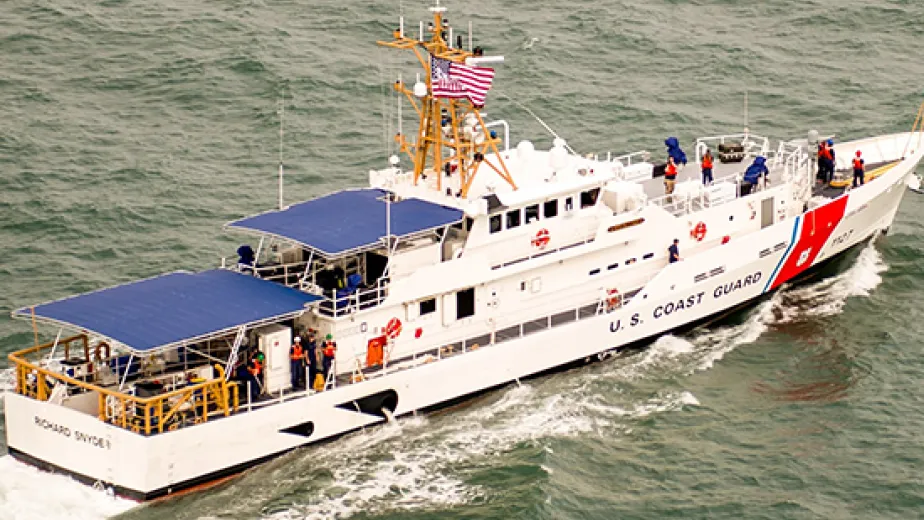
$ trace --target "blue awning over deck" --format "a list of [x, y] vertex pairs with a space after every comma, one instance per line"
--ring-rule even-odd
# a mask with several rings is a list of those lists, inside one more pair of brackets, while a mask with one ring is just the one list
[[[283, 210], [269, 212], [228, 223], [229, 227], [259, 232], [295, 242], [326, 256], [333, 256], [353, 251], [373, 248], [384, 244], [386, 233], [386, 212], [385, 191], [377, 189], [363, 189], [342, 191], [308, 201], [295, 204]], [[463, 217], [463, 211], [418, 199], [411, 198], [391, 203], [391, 233], [393, 237], [405, 237], [415, 235], [461, 221]]]
[[[273, 282], [226, 270], [212, 270], [199, 273], [176, 272], [35, 306], [34, 313], [37, 319], [70, 326], [106, 337], [137, 351], [148, 351], [233, 331], [240, 326], [257, 324], [296, 315], [320, 298]], [[30, 318], [33, 310], [30, 306], [13, 312], [14, 316]]]

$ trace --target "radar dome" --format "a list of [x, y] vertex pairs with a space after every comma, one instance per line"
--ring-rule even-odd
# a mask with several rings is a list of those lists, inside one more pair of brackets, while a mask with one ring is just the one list
[[519, 142], [516, 148], [518, 156], [521, 161], [525, 161], [529, 159], [533, 154], [535, 150], [533, 143], [527, 140]]

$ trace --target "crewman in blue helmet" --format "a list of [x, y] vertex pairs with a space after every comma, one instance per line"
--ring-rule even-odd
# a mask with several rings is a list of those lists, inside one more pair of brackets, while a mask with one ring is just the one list
[[754, 159], [753, 163], [749, 166], [745, 172], [743, 180], [741, 184], [741, 195], [742, 197], [750, 194], [754, 186], [757, 185], [761, 176], [767, 177], [769, 174], [769, 169], [765, 166], [766, 160], [763, 156], [759, 156]]

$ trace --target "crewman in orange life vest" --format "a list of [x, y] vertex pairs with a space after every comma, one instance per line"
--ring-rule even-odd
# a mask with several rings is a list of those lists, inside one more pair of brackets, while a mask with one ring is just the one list
[[332, 339], [332, 334], [327, 334], [323, 350], [323, 370], [325, 377], [325, 379], [330, 377], [330, 373], [332, 369], [336, 354], [336, 344]]
[[671, 195], [674, 190], [677, 175], [678, 171], [675, 163], [673, 157], [669, 157], [665, 169], [664, 181], [665, 189], [665, 195]]
[[713, 166], [714, 164], [713, 157], [710, 150], [707, 149], [702, 159], [701, 163], [701, 167], [704, 185], [710, 185], [713, 181]]
[[862, 158], [862, 153], [858, 150], [855, 157], [852, 162], [853, 166], [853, 182], [852, 187], [854, 188], [858, 187], [858, 179], [859, 181], [859, 185], [863, 185], [865, 180], [865, 162]]
[[818, 176], [819, 180], [826, 184], [832, 181], [834, 170], [834, 161], [833, 140], [828, 140], [819, 144], [818, 153]]
[[247, 365], [248, 379], [248, 383], [250, 387], [250, 395], [251, 399], [255, 399], [262, 391], [262, 385], [261, 380], [263, 368], [263, 361], [265, 358], [262, 352], [255, 352], [251, 357]]
[[294, 338], [294, 342], [290, 348], [289, 357], [290, 355], [290, 370], [291, 384], [293, 389], [299, 387], [302, 381], [304, 374], [304, 367], [303, 363], [304, 357], [304, 352], [301, 343], [301, 337], [297, 335]]

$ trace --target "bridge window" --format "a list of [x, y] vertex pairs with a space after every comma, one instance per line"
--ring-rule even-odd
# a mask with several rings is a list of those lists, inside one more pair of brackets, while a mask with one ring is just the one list
[[581, 209], [595, 206], [600, 192], [600, 188], [596, 188], [581, 193]]
[[543, 214], [544, 218], [551, 218], [557, 216], [558, 212], [558, 199], [547, 201], [543, 204]]
[[470, 217], [466, 217], [465, 222], [465, 231], [471, 231], [472, 227], [473, 227], [474, 219]]
[[565, 198], [565, 202], [564, 207], [565, 211], [569, 211], [573, 210], [573, 197], [568, 196], [570, 197]]
[[590, 276], [593, 276], [598, 274], [602, 271], [598, 268], [597, 269], [591, 270], [589, 273]]
[[520, 226], [521, 222], [521, 210], [517, 209], [512, 211], [507, 212], [506, 228], [511, 229]]
[[537, 204], [535, 205], [530, 205], [525, 208], [525, 223], [528, 224], [539, 220], [539, 205]]
[[435, 312], [436, 308], [436, 301], [434, 297], [430, 299], [419, 301], [419, 315], [422, 316]]
[[470, 288], [456, 292], [456, 301], [457, 319], [461, 319], [473, 316], [475, 312], [475, 288]]
[[607, 268], [608, 270], [612, 270], [617, 268], [619, 264], [618, 265], [618, 261], [617, 263], [610, 264]]
[[502, 227], [502, 215], [497, 214], [491, 216], [489, 220], [489, 229], [491, 234], [501, 231]]
[[643, 256], [643, 260], [645, 260], [653, 258], [654, 254], [655, 253], [648, 253]]

